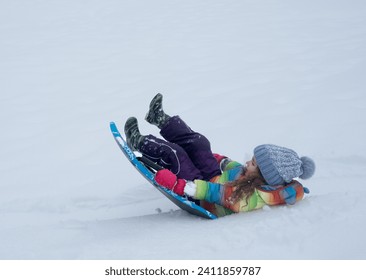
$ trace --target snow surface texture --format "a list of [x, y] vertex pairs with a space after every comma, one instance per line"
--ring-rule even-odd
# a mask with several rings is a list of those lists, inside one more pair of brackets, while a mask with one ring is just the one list
[[[122, 1], [44, 0], [32, 1], [2, 1], [0, 5], [0, 113], [1, 127], [0, 150], [0, 259], [366, 259], [366, 153], [365, 144], [366, 128], [366, 2], [362, 0], [320, 0], [298, 1], [284, 0], [244, 1], [192, 0]], [[151, 98], [158, 92], [164, 93], [164, 108], [169, 115], [179, 114], [191, 127], [207, 136], [211, 141], [213, 150], [243, 162], [251, 157], [254, 147], [260, 144], [271, 143], [292, 148], [302, 156], [313, 157], [318, 167], [313, 179], [302, 181], [312, 192], [294, 206], [267, 207], [262, 210], [234, 215], [211, 221], [192, 216], [179, 209], [146, 182], [121, 154], [109, 130], [109, 121], [115, 121], [122, 131], [124, 122], [130, 115], [139, 118], [142, 133], [158, 134], [158, 129], [143, 121]]]

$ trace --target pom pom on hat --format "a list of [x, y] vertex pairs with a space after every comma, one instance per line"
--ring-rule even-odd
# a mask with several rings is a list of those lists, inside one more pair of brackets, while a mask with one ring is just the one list
[[257, 146], [254, 150], [254, 156], [258, 166], [264, 178], [269, 185], [282, 185], [291, 182], [294, 178], [299, 177], [302, 179], [308, 179], [315, 173], [315, 164], [313, 160], [308, 157], [299, 157], [296, 152], [290, 149], [270, 144]]
[[305, 156], [300, 158], [301, 162], [302, 160], [302, 171], [303, 171], [302, 175], [298, 176], [302, 179], [308, 179], [313, 176], [313, 175], [315, 172], [315, 164], [313, 160], [310, 158]]

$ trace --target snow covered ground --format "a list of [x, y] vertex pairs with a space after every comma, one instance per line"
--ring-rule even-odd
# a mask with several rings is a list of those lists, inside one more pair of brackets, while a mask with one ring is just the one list
[[[366, 78], [366, 3], [362, 0], [265, 0], [261, 1], [177, 0], [117, 0], [99, 1], [95, 0], [33, 1], [20, 0], [0, 2], [0, 241], [0, 259], [366, 259], [366, 145]], [[243, 162], [251, 157], [255, 145], [271, 143], [293, 148], [300, 154], [312, 157], [318, 163], [314, 178], [303, 182], [312, 192], [297, 205], [267, 208], [249, 213], [238, 214], [211, 221], [192, 216], [179, 209], [146, 182], [125, 159], [114, 142], [109, 130], [109, 121], [115, 121], [122, 130], [125, 119], [133, 115], [139, 119], [142, 133], [158, 133], [157, 129], [143, 120], [151, 98], [158, 92], [164, 93], [164, 108], [168, 114], [178, 114], [194, 129], [211, 139], [213, 150]]]

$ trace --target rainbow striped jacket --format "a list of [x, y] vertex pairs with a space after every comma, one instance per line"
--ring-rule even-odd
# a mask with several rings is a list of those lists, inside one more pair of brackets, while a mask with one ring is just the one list
[[230, 198], [234, 188], [225, 186], [225, 183], [236, 180], [241, 174], [243, 169], [243, 165], [234, 161], [230, 161], [225, 167], [222, 174], [213, 178], [209, 181], [195, 180], [196, 188], [194, 199], [200, 200], [201, 206], [219, 217], [234, 213], [251, 211], [252, 210], [259, 209], [266, 205], [294, 204], [303, 198], [304, 194], [309, 192], [308, 189], [303, 187], [302, 184], [295, 180], [288, 184], [284, 185], [274, 186], [264, 185], [259, 188], [256, 188], [253, 194], [248, 199], [244, 198], [235, 203], [230, 202]]

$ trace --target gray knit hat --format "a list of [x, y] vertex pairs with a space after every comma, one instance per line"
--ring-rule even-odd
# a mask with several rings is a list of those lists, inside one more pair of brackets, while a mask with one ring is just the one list
[[302, 179], [308, 179], [315, 173], [315, 163], [310, 157], [299, 157], [296, 152], [290, 149], [270, 144], [268, 144], [257, 146], [254, 150], [254, 155], [257, 164], [264, 178], [269, 185], [280, 185], [291, 182], [294, 178], [299, 177]]

